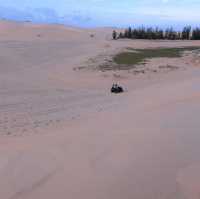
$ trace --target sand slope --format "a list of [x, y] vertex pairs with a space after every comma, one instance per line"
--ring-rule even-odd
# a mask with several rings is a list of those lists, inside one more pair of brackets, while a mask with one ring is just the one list
[[[74, 67], [82, 66], [88, 59], [104, 54], [108, 54], [127, 46], [137, 47], [182, 46], [200, 45], [199, 42], [125, 41], [111, 41], [109, 35], [110, 29], [92, 30], [82, 30], [57, 26], [47, 26], [1, 22], [0, 55], [0, 166], [0, 196], [4, 199], [45, 199], [65, 198], [76, 199], [82, 198], [93, 199], [129, 199], [164, 198], [177, 199], [181, 198], [199, 199], [199, 179], [200, 159], [198, 154], [200, 137], [199, 132], [200, 96], [199, 92], [200, 72], [198, 65], [188, 60], [183, 60], [189, 67], [178, 71], [161, 74], [148, 74], [136, 77], [125, 72], [113, 75], [113, 72], [103, 73], [90, 70], [74, 70]], [[122, 95], [113, 96], [108, 92], [113, 81], [118, 81], [129, 90]], [[91, 31], [95, 38], [90, 37]], [[38, 38], [37, 34], [44, 35]]]

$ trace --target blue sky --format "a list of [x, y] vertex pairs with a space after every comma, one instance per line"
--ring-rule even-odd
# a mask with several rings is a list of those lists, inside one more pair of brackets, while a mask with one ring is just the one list
[[14, 20], [29, 20], [34, 22], [49, 23], [62, 23], [72, 25], [85, 27], [96, 26], [119, 26], [121, 27], [130, 25], [130, 24], [138, 26], [143, 24], [147, 26], [149, 25], [165, 27], [166, 26], [173, 25], [176, 29], [186, 24], [197, 25], [200, 21], [200, 0], [5, 0], [0, 0], [0, 17], [2, 18]]

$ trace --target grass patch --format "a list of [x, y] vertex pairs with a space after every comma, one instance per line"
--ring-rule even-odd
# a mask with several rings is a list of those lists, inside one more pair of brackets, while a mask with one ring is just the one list
[[[128, 52], [123, 52], [116, 55], [113, 59], [114, 63], [118, 65], [120, 67], [117, 69], [122, 70], [126, 70], [127, 68], [130, 69], [136, 65], [144, 63], [147, 59], [156, 58], [163, 58], [161, 57], [169, 58], [173, 58], [182, 57], [184, 51], [191, 51], [195, 50], [200, 49], [199, 47], [185, 47], [183, 48], [164, 48], [146, 49], [136, 49], [128, 48], [126, 49], [130, 51]], [[119, 65], [123, 65], [125, 67], [123, 67]], [[129, 52], [132, 50], [134, 52]]]

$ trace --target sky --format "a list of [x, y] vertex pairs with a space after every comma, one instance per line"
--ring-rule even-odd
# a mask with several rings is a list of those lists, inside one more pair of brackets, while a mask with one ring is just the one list
[[32, 21], [38, 23], [58, 23], [75, 26], [86, 27], [110, 26], [114, 27], [139, 26], [143, 25], [146, 26], [156, 26], [163, 27], [172, 26], [176, 28], [180, 28], [185, 25], [191, 24], [193, 26], [200, 25], [200, 0], [0, 0], [0, 18], [19, 21]]

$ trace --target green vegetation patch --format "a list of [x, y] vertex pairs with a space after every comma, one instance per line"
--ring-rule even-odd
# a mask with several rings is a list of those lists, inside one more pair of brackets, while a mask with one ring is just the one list
[[[113, 60], [115, 64], [119, 65], [123, 65], [125, 70], [128, 68], [134, 67], [136, 65], [144, 63], [147, 59], [156, 58], [163, 58], [161, 57], [168, 58], [175, 58], [182, 57], [184, 51], [191, 51], [195, 50], [200, 49], [199, 47], [185, 47], [183, 48], [164, 48], [146, 49], [136, 49], [128, 48], [126, 49], [130, 51], [120, 53], [114, 56]], [[119, 70], [123, 70], [123, 66], [119, 66]]]

